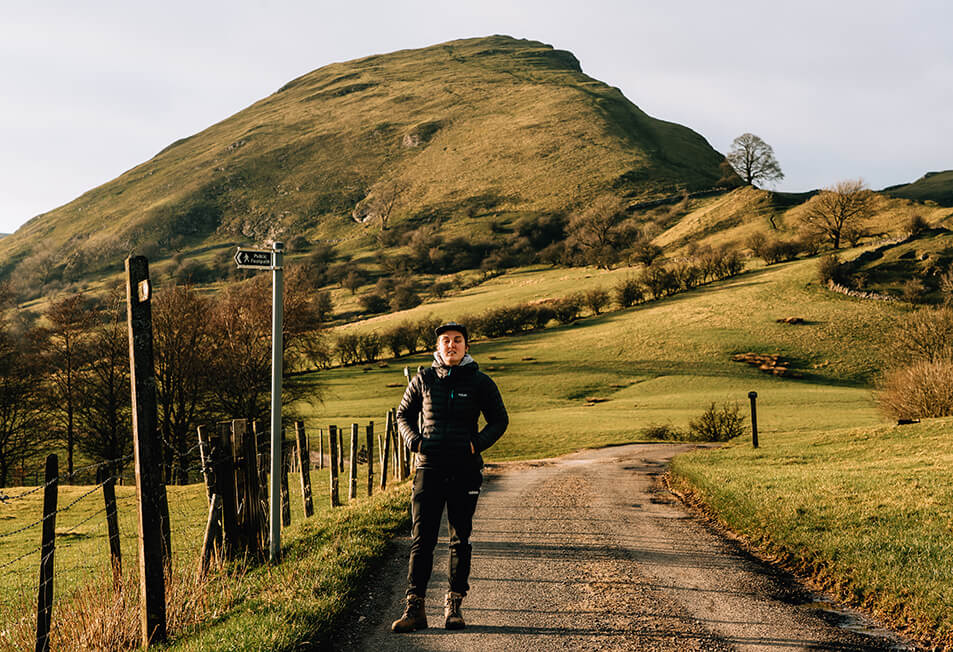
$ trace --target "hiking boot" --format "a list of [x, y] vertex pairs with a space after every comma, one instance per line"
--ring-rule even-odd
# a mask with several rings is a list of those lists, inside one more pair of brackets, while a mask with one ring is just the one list
[[408, 595], [406, 599], [406, 608], [401, 618], [393, 622], [392, 627], [392, 631], [398, 633], [404, 633], [427, 628], [428, 624], [426, 618], [424, 598], [413, 595]]
[[445, 620], [445, 628], [449, 630], [461, 629], [465, 628], [465, 622], [462, 616], [461, 609], [461, 605], [464, 595], [459, 593], [451, 592], [446, 593]]

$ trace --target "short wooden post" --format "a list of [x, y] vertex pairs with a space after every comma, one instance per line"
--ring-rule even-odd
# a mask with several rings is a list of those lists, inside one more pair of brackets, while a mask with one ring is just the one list
[[366, 427], [367, 465], [368, 463], [367, 482], [368, 497], [373, 494], [374, 480], [374, 424], [372, 420]]
[[289, 468], [291, 464], [292, 454], [292, 445], [291, 441], [283, 436], [285, 432], [282, 432], [281, 443], [281, 512], [282, 526], [286, 527], [291, 524], [290, 494], [289, 481]]
[[211, 504], [213, 492], [210, 451], [208, 428], [204, 426], [198, 426], [197, 429], [198, 444], [202, 473], [206, 488], [207, 501]]
[[254, 435], [257, 470], [260, 486], [260, 494], [267, 497], [268, 474], [270, 443], [267, 430], [263, 432], [260, 423], [256, 421], [252, 421], [252, 430]]
[[266, 522], [261, 502], [258, 469], [257, 447], [254, 436], [248, 432], [246, 421], [242, 419], [232, 420], [232, 433], [233, 453], [235, 457], [235, 478], [237, 497], [237, 522], [240, 546], [251, 558], [261, 558], [264, 548], [265, 531]]
[[152, 285], [149, 276], [147, 258], [140, 256], [126, 258], [126, 301], [130, 356], [133, 429], [135, 468], [137, 482], [141, 621], [142, 645], [146, 646], [166, 640], [165, 569], [164, 554], [171, 554], [170, 546], [163, 544], [164, 519], [167, 527], [168, 513], [161, 508], [167, 503], [161, 477], [162, 460], [158, 437], [158, 428], [151, 306]]
[[46, 457], [45, 476], [46, 485], [44, 490], [43, 521], [37, 611], [36, 652], [48, 652], [53, 602], [53, 584], [55, 537], [55, 522], [57, 510], [58, 486], [58, 457], [54, 453]]
[[383, 436], [383, 444], [381, 448], [382, 452], [380, 487], [382, 491], [386, 489], [388, 470], [388, 465], [390, 454], [391, 435], [390, 434], [392, 427], [391, 414], [388, 410], [385, 421], [385, 428]]
[[359, 433], [359, 427], [357, 423], [353, 423], [351, 427], [350, 449], [349, 468], [349, 492], [348, 494], [349, 500], [355, 500], [357, 497], [357, 453]]
[[117, 507], [115, 495], [115, 479], [110, 470], [101, 467], [99, 471], [97, 480], [102, 485], [104, 499], [111, 564], [113, 575], [114, 586], [119, 587], [122, 576], [121, 567], [121, 551]]
[[313, 516], [313, 509], [312, 494], [310, 472], [310, 450], [307, 437], [305, 431], [303, 421], [296, 421], [295, 425], [302, 494], [304, 514], [306, 518]]
[[217, 494], [213, 494], [210, 503], [207, 524], [205, 529], [200, 557], [199, 572], [199, 578], [204, 577], [207, 573], [215, 547], [216, 532], [221, 530], [220, 523], [222, 503], [222, 498]]
[[324, 458], [325, 454], [324, 447], [324, 433], [323, 429], [319, 428], [318, 430], [319, 444], [319, 470], [324, 470]]
[[237, 495], [235, 481], [234, 457], [231, 445], [230, 422], [218, 423], [218, 430], [212, 430], [208, 433], [209, 439], [209, 451], [211, 467], [211, 493], [220, 497], [222, 502], [220, 520], [224, 553], [229, 558], [234, 556], [238, 548]]
[[343, 431], [342, 427], [337, 429], [338, 435], [338, 443], [339, 465], [339, 471], [342, 475], [345, 470], [344, 442], [343, 437]]
[[750, 400], [751, 410], [752, 440], [753, 448], [758, 449], [758, 437], [757, 414], [756, 406], [757, 392], [752, 390], [748, 395]]
[[335, 507], [340, 505], [338, 480], [338, 437], [336, 426], [331, 425], [329, 428], [329, 444], [330, 458], [329, 462], [330, 476], [330, 498], [331, 506]]

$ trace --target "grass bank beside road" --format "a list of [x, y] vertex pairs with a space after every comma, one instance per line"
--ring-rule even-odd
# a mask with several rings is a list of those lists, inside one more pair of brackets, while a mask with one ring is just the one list
[[818, 432], [775, 433], [755, 451], [748, 441], [737, 441], [721, 449], [696, 452], [674, 459], [671, 470], [677, 487], [693, 491], [729, 528], [744, 537], [760, 552], [813, 577], [822, 586], [846, 602], [869, 609], [890, 624], [936, 645], [953, 646], [953, 419], [947, 418], [906, 426], [881, 426]]

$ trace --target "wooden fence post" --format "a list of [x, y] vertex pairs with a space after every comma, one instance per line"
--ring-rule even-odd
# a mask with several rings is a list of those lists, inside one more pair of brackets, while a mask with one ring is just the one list
[[344, 444], [343, 435], [343, 431], [342, 427], [337, 429], [338, 437], [338, 443], [339, 465], [339, 473], [343, 474], [345, 470]]
[[374, 424], [372, 420], [366, 427], [366, 438], [368, 473], [367, 484], [368, 496], [372, 496], [374, 484]]
[[261, 558], [264, 549], [265, 527], [266, 523], [261, 503], [257, 451], [254, 435], [248, 432], [246, 421], [242, 419], [232, 420], [232, 431], [233, 453], [235, 457], [235, 478], [237, 497], [237, 522], [240, 545], [252, 558]]
[[[270, 450], [270, 441], [267, 436], [267, 430], [263, 433], [259, 422], [253, 420], [252, 425], [252, 431], [254, 435], [257, 471], [261, 491], [263, 496], [267, 497], [267, 492], [265, 489], [268, 483], [268, 475], [269, 461], [268, 457]], [[261, 441], [262, 437], [266, 440], [263, 446]]]
[[385, 427], [383, 437], [381, 469], [381, 474], [380, 487], [382, 491], [386, 489], [391, 438], [390, 434], [392, 426], [391, 418], [391, 414], [388, 410], [385, 421]]
[[211, 478], [206, 477], [212, 487], [211, 494], [220, 496], [222, 503], [220, 520], [222, 541], [225, 555], [230, 558], [234, 556], [238, 547], [237, 496], [235, 481], [234, 456], [232, 451], [230, 429], [232, 425], [228, 422], [220, 422], [217, 428], [209, 431], [209, 451], [211, 467]]
[[302, 421], [296, 421], [295, 424], [300, 473], [304, 513], [306, 518], [313, 516], [313, 508], [310, 469], [310, 450], [308, 441]]
[[359, 434], [359, 427], [357, 423], [353, 423], [351, 427], [350, 449], [349, 468], [349, 489], [348, 496], [349, 500], [354, 500], [357, 496], [357, 449]]
[[338, 479], [338, 463], [337, 444], [338, 440], [337, 435], [336, 426], [329, 426], [330, 476], [330, 500], [332, 508], [340, 505]]
[[318, 430], [319, 444], [319, 470], [324, 470], [324, 433], [323, 429], [319, 428]]
[[58, 455], [51, 454], [46, 457], [45, 476], [46, 484], [44, 494], [42, 539], [37, 609], [36, 652], [48, 652], [53, 600], [53, 584], [55, 537], [55, 522], [57, 510], [58, 486]]
[[757, 413], [756, 403], [757, 395], [757, 391], [751, 391], [748, 395], [750, 402], [751, 410], [752, 440], [753, 448], [758, 448], [758, 436]]
[[282, 526], [286, 527], [291, 524], [290, 493], [289, 480], [289, 468], [291, 464], [293, 455], [291, 440], [284, 437], [284, 431], [282, 431], [282, 435], [280, 439], [281, 445], [281, 483], [280, 487], [281, 499], [281, 514]]
[[207, 499], [210, 505], [213, 493], [213, 486], [211, 480], [212, 475], [211, 468], [210, 446], [208, 430], [205, 426], [197, 426], [197, 432], [201, 469], [206, 488]]
[[106, 517], [112, 571], [114, 586], [119, 587], [122, 576], [121, 569], [121, 551], [117, 507], [115, 495], [115, 479], [110, 470], [105, 468], [100, 468], [97, 479], [98, 483], [102, 484]]
[[204, 534], [200, 557], [199, 574], [200, 578], [204, 577], [207, 573], [213, 553], [215, 545], [216, 532], [221, 531], [220, 524], [222, 502], [222, 498], [217, 494], [213, 494], [210, 503], [208, 519]]
[[164, 522], [167, 527], [168, 512], [163, 513], [163, 504], [168, 508], [161, 476], [162, 460], [159, 446], [151, 305], [152, 289], [146, 257], [134, 256], [126, 259], [126, 302], [129, 339], [135, 467], [137, 481], [141, 620], [142, 644], [147, 647], [150, 643], [164, 641], [166, 637], [166, 615], [164, 574], [165, 566], [164, 554], [172, 555], [170, 547], [163, 544]]

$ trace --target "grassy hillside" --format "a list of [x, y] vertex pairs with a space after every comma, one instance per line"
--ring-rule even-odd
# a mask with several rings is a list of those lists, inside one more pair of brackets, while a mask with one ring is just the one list
[[373, 229], [356, 222], [352, 214], [365, 217], [373, 201], [395, 185], [402, 190], [392, 221], [476, 223], [522, 216], [566, 212], [607, 191], [638, 199], [714, 186], [721, 175], [718, 166], [723, 159], [700, 135], [686, 128], [649, 117], [614, 88], [584, 75], [574, 55], [538, 42], [493, 35], [329, 65], [294, 80], [266, 98], [203, 131], [173, 143], [150, 160], [61, 207], [32, 220], [0, 243], [7, 276], [18, 263], [20, 272], [73, 280], [103, 267], [115, 268], [133, 250], [159, 259], [175, 250], [191, 251], [221, 241], [260, 242], [273, 236], [288, 240], [297, 235], [342, 242], [350, 249], [373, 241]]
[[920, 201], [932, 201], [943, 207], [953, 207], [953, 170], [935, 172], [929, 172], [913, 183], [891, 186], [881, 191], [886, 195]]
[[[648, 214], [663, 227], [653, 241], [671, 252], [695, 244], [719, 244], [744, 242], [748, 236], [757, 231], [783, 238], [794, 238], [800, 230], [800, 219], [814, 193], [778, 193], [747, 186], [717, 196], [686, 200], [677, 205], [654, 210]], [[868, 231], [873, 239], [905, 234], [908, 225], [914, 216], [922, 217], [929, 225], [953, 225], [953, 211], [945, 206], [877, 193], [874, 198], [873, 213], [868, 223]]]
[[[490, 453], [493, 459], [526, 458], [570, 451], [579, 447], [631, 441], [647, 425], [666, 423], [683, 428], [712, 401], [746, 401], [747, 391], [758, 390], [763, 406], [762, 427], [770, 431], [809, 430], [879, 423], [869, 388], [883, 363], [880, 353], [901, 316], [910, 309], [902, 305], [859, 301], [826, 291], [816, 281], [817, 261], [810, 259], [764, 268], [667, 299], [520, 336], [473, 342], [474, 357], [498, 380], [512, 411], [511, 433]], [[489, 307], [557, 296], [592, 287], [610, 288], [631, 271], [559, 270], [532, 268], [501, 276], [450, 299], [354, 324], [349, 329], [383, 328], [401, 321], [431, 315], [443, 319], [460, 319]], [[429, 354], [389, 361], [387, 366], [347, 367], [319, 373], [327, 390], [326, 403], [302, 410], [316, 424], [372, 419], [400, 401], [404, 367], [430, 363]], [[733, 354], [748, 351], [779, 354], [790, 360], [801, 379], [777, 379], [731, 359]], [[778, 318], [802, 317], [804, 325], [778, 324]]]

